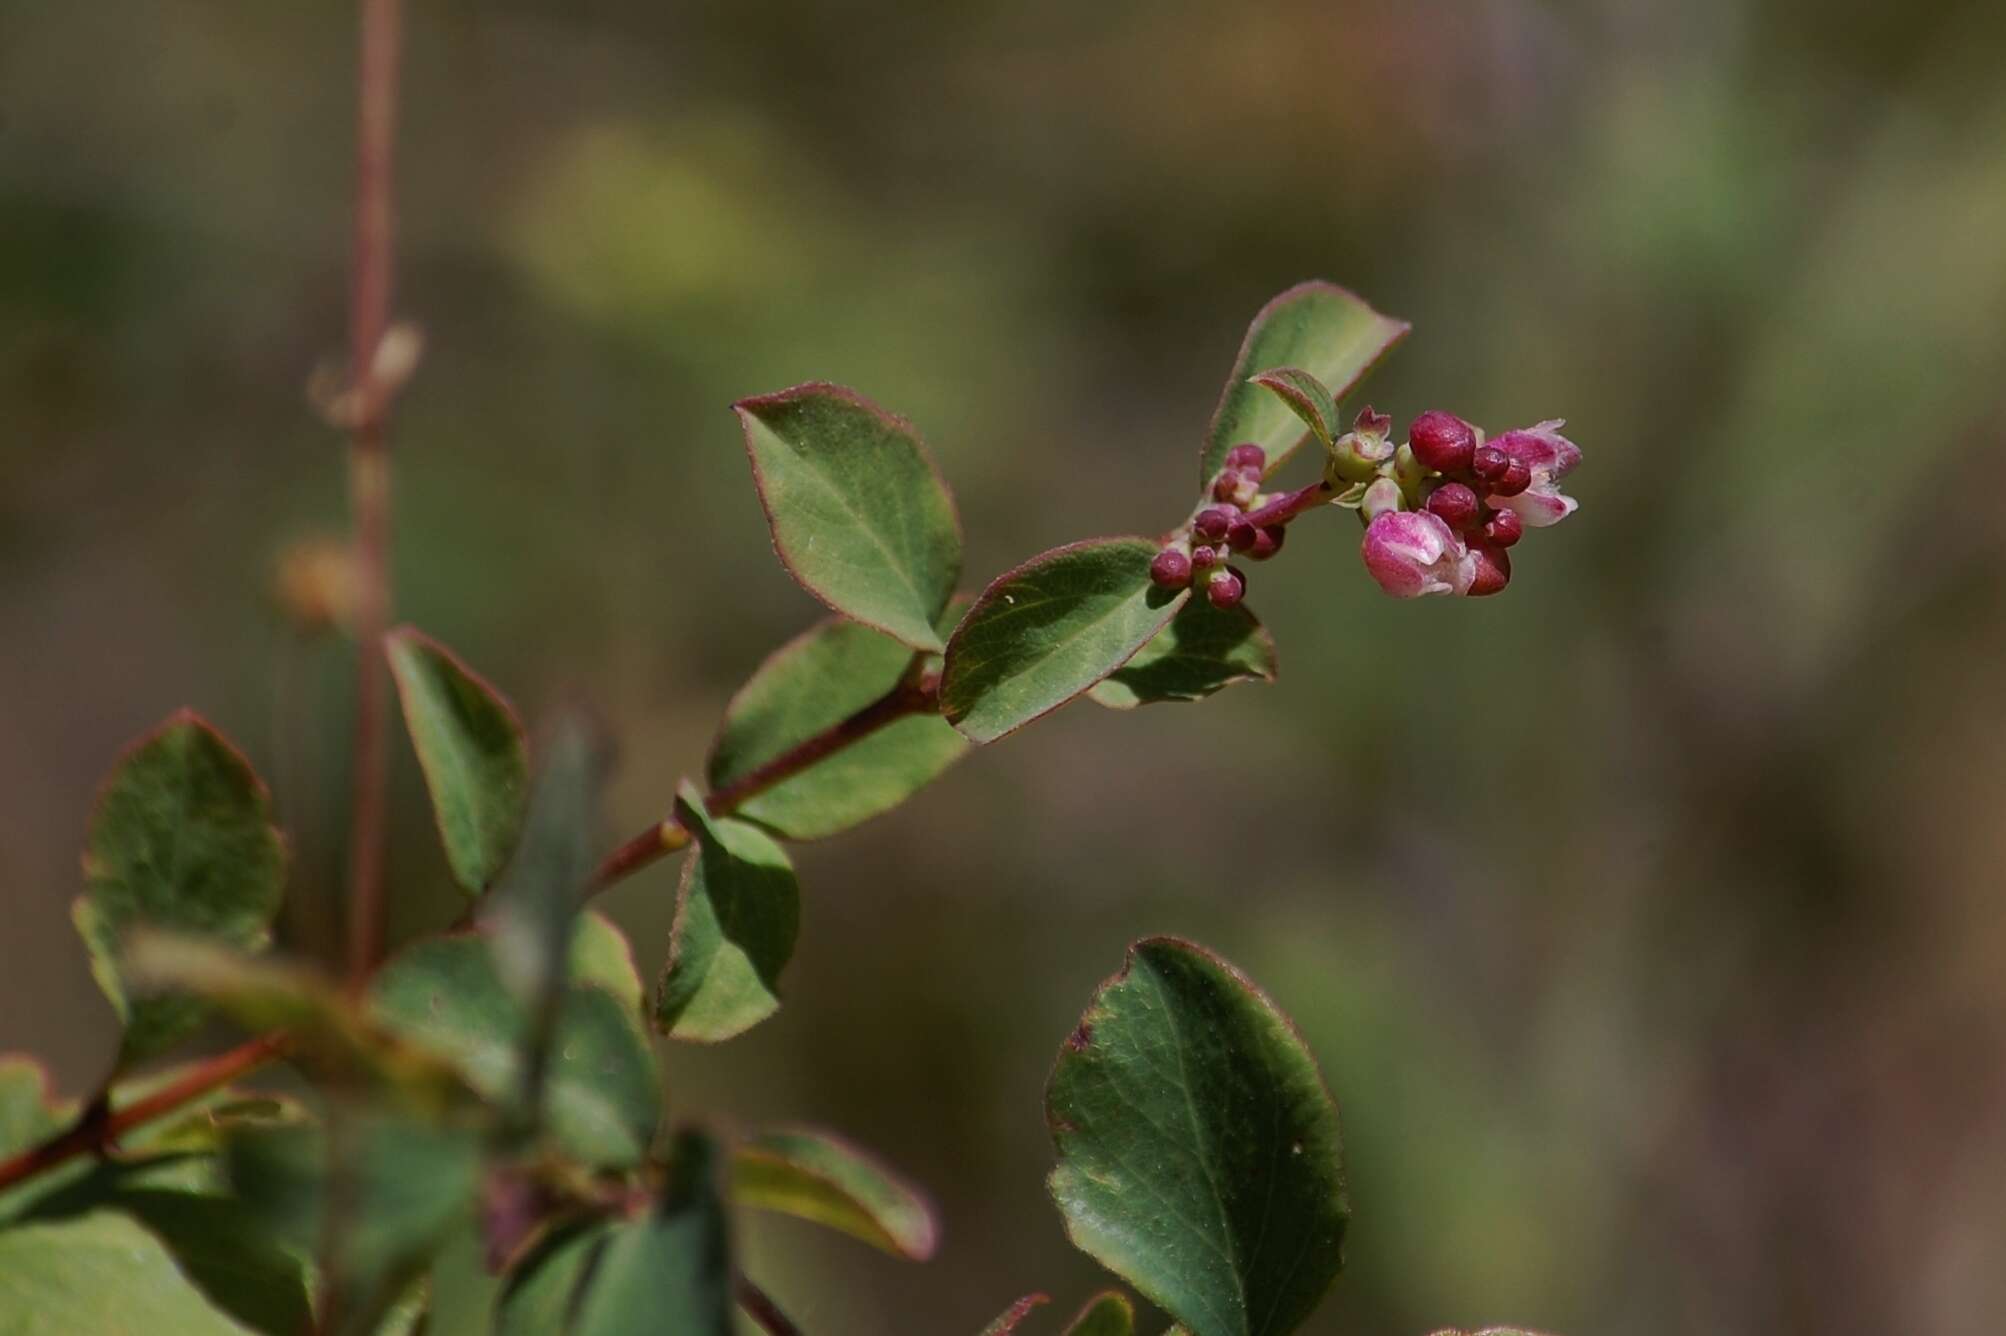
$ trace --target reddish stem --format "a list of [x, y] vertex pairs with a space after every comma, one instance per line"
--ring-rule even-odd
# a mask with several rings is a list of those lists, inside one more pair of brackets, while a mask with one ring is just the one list
[[0, 1191], [84, 1154], [100, 1153], [114, 1146], [121, 1136], [176, 1110], [283, 1055], [289, 1041], [282, 1032], [272, 1032], [197, 1064], [176, 1080], [128, 1106], [108, 1114], [88, 1109], [75, 1125], [47, 1141], [0, 1163]]
[[383, 877], [388, 751], [388, 681], [380, 649], [390, 613], [390, 477], [387, 442], [390, 387], [380, 382], [375, 365], [389, 324], [394, 226], [393, 158], [401, 0], [362, 0], [349, 358], [355, 408], [349, 457], [355, 574], [355, 634], [358, 653], [349, 852], [349, 969], [351, 985], [359, 988], [382, 954], [385, 928]]
[[[871, 704], [707, 795], [704, 808], [713, 815], [725, 815], [818, 762], [901, 719], [938, 710], [938, 678], [933, 676], [918, 678], [908, 676]], [[596, 893], [689, 844], [691, 835], [672, 814], [623, 843], [602, 863], [588, 886], [588, 894]]]
[[736, 1277], [735, 1290], [737, 1302], [747, 1315], [770, 1336], [803, 1336], [802, 1331], [779, 1308], [771, 1298], [745, 1276]]
[[1319, 481], [1294, 492], [1283, 494], [1247, 514], [1246, 519], [1257, 528], [1273, 525], [1284, 525], [1303, 514], [1327, 503], [1335, 491], [1327, 482]]

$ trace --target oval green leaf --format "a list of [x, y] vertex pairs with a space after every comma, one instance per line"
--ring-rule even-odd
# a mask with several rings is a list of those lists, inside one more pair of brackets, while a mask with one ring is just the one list
[[187, 996], [135, 997], [119, 966], [123, 939], [137, 929], [154, 928], [195, 935], [247, 951], [264, 947], [283, 892], [287, 850], [271, 819], [269, 794], [248, 763], [227, 740], [192, 712], [182, 711], [128, 749], [104, 784], [91, 822], [84, 856], [85, 890], [74, 906], [75, 923], [90, 949], [94, 975], [126, 1026], [118, 1062], [122, 1069], [171, 1045], [200, 1025], [204, 1009]]
[[[884, 698], [897, 687], [911, 664], [914, 650], [860, 624], [835, 617], [820, 623], [773, 654], [731, 700], [709, 760], [708, 778], [713, 789], [722, 788]], [[938, 715], [913, 715], [897, 719], [738, 806], [734, 814], [794, 839], [813, 839], [835, 834], [890, 809], [941, 774], [967, 751], [969, 743]]]
[[1194, 598], [1148, 643], [1116, 671], [1091, 689], [1089, 698], [1108, 708], [1127, 709], [1150, 703], [1199, 700], [1235, 683], [1250, 681], [1272, 682], [1278, 672], [1273, 638], [1244, 604], [1222, 611], [1206, 600]]
[[1048, 1181], [1071, 1239], [1197, 1336], [1274, 1336], [1291, 1331], [1313, 1310], [1337, 1274], [1348, 1208], [1344, 1194], [1337, 1112], [1307, 1048], [1286, 1017], [1246, 977], [1203, 949], [1176, 939], [1154, 938], [1133, 945], [1123, 971], [1103, 986], [1060, 1053], [1047, 1091], [1047, 1115], [1060, 1162]]
[[407, 625], [386, 635], [386, 651], [410, 736], [423, 773], [450, 868], [457, 882], [472, 895], [486, 889], [506, 866], [520, 836], [528, 786], [528, 758], [522, 723], [509, 701], [442, 645]]
[[1049, 551], [998, 578], [981, 595], [953, 635], [947, 651], [941, 689], [942, 712], [957, 729], [977, 743], [987, 743], [1067, 703], [1122, 666], [1169, 622], [1190, 595], [1189, 590], [1170, 592], [1151, 583], [1148, 570], [1159, 546], [1143, 538], [1110, 538], [1077, 543]]
[[[526, 1010], [504, 983], [487, 940], [472, 934], [424, 940], [406, 949], [386, 965], [371, 984], [370, 1011], [379, 1024], [454, 1064], [474, 1089], [497, 1101], [520, 1100], [524, 1043], [531, 1023]], [[654, 1060], [634, 1008], [607, 990], [588, 985], [572, 985], [562, 997], [544, 1079], [543, 1108], [552, 1138], [572, 1156], [594, 1165], [629, 1166], [641, 1161], [660, 1121], [661, 1099]]]
[[[493, 1336], [543, 1336], [574, 1331], [568, 1324], [584, 1282], [613, 1228], [604, 1220], [596, 1218], [561, 1224], [543, 1237], [511, 1271], [494, 1309]], [[485, 1323], [477, 1329], [485, 1335], [490, 1329]]]
[[1266, 450], [1270, 474], [1311, 436], [1292, 407], [1249, 378], [1274, 368], [1299, 368], [1327, 386], [1334, 401], [1341, 401], [1409, 331], [1408, 323], [1379, 314], [1349, 290], [1315, 279], [1290, 288], [1269, 302], [1257, 315], [1247, 333], [1212, 420], [1201, 455], [1200, 486], [1209, 483], [1224, 466], [1226, 453], [1235, 444], [1252, 441]]
[[656, 1027], [673, 1038], [714, 1043], [736, 1036], [774, 1013], [779, 1008], [778, 976], [792, 955], [799, 927], [799, 883], [783, 849], [760, 829], [745, 822], [709, 816], [693, 786], [685, 783], [679, 791], [675, 811], [697, 846], [684, 863], [667, 962], [656, 993]]
[[868, 1154], [824, 1133], [809, 1131], [773, 1131], [737, 1145], [732, 1155], [731, 1196], [735, 1204], [774, 1210], [837, 1229], [893, 1255], [921, 1262], [931, 1257], [938, 1242], [937, 1224], [929, 1204], [919, 1193]]
[[1118, 1291], [1108, 1290], [1090, 1300], [1074, 1318], [1066, 1330], [1065, 1336], [1133, 1336], [1135, 1316], [1133, 1306], [1127, 1296]]
[[804, 588], [843, 615], [877, 628], [916, 649], [939, 650], [942, 642], [933, 624], [954, 591], [962, 560], [961, 537], [952, 499], [914, 427], [848, 389], [816, 382], [736, 403], [760, 498], [779, 558]]
[[1329, 446], [1333, 443], [1339, 424], [1336, 401], [1328, 387], [1313, 374], [1296, 367], [1282, 367], [1260, 373], [1250, 378], [1252, 383], [1271, 392], [1296, 415], [1321, 444]]
[[622, 930], [598, 910], [587, 909], [578, 916], [571, 941], [568, 968], [570, 977], [574, 982], [596, 986], [610, 993], [638, 1017], [645, 1011], [645, 990], [631, 945]]
[[99, 1211], [66, 1221], [20, 1225], [0, 1232], [0, 1310], [8, 1336], [75, 1336], [79, 1333], [146, 1333], [150, 1336], [240, 1336], [251, 1331], [215, 1308], [183, 1274], [162, 1242], [129, 1217], [114, 1211]]

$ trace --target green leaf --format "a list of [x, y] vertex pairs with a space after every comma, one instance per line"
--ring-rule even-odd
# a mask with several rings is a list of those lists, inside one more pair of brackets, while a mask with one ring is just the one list
[[[425, 1284], [426, 1298], [424, 1336], [495, 1336], [499, 1311], [506, 1283], [505, 1277], [487, 1272], [486, 1247], [480, 1228], [467, 1228], [453, 1235], [435, 1256]], [[561, 1322], [553, 1322], [542, 1330], [553, 1332], [561, 1331]]]
[[126, 1214], [102, 1210], [59, 1222], [22, 1224], [0, 1232], [0, 1313], [8, 1336], [206, 1336], [248, 1332], [211, 1304], [183, 1274], [162, 1242]]
[[219, 1309], [259, 1332], [303, 1332], [310, 1328], [311, 1310], [300, 1257], [279, 1247], [256, 1214], [229, 1197], [159, 1188], [132, 1188], [108, 1195], [103, 1204], [131, 1215], [167, 1246], [182, 1271]]
[[[770, 656], [731, 701], [709, 759], [708, 780], [713, 789], [720, 789], [888, 696], [901, 682], [913, 660], [914, 650], [857, 623], [833, 617], [820, 623]], [[884, 726], [739, 806], [735, 814], [794, 839], [813, 839], [835, 834], [892, 808], [946, 770], [968, 750], [968, 741], [937, 715], [911, 715]], [[952, 604], [942, 620], [950, 625], [960, 609]]]
[[630, 1333], [662, 1332], [685, 1336], [732, 1336], [734, 1329], [733, 1274], [728, 1222], [718, 1185], [721, 1157], [713, 1141], [699, 1132], [679, 1133], [670, 1164], [670, 1178], [658, 1203], [648, 1218], [616, 1227], [607, 1238], [577, 1301], [571, 1336], [626, 1336]]
[[317, 1127], [297, 1126], [247, 1131], [232, 1137], [225, 1148], [229, 1180], [238, 1197], [261, 1217], [278, 1241], [333, 1264], [321, 1283], [336, 1283], [342, 1332], [370, 1332], [449, 1239], [468, 1225], [482, 1162], [482, 1141], [476, 1130], [361, 1109], [336, 1110], [333, 1135]]
[[774, 1013], [779, 1008], [778, 977], [793, 952], [799, 926], [799, 887], [792, 867], [781, 847], [757, 827], [733, 819], [709, 817], [695, 788], [686, 782], [679, 790], [675, 812], [698, 846], [684, 864], [666, 966], [656, 992], [656, 1027], [673, 1038], [713, 1043], [736, 1036]]
[[1047, 1091], [1047, 1115], [1060, 1161], [1048, 1183], [1074, 1242], [1199, 1336], [1273, 1336], [1293, 1330], [1315, 1307], [1339, 1271], [1347, 1215], [1336, 1109], [1302, 1040], [1272, 1002], [1231, 966], [1190, 943], [1156, 937], [1133, 945], [1122, 973], [1103, 985], [1060, 1054]]
[[1097, 1295], [1087, 1303], [1068, 1326], [1065, 1336], [1134, 1336], [1134, 1309], [1127, 1296], [1118, 1291], [1109, 1290]]
[[983, 1330], [980, 1336], [1010, 1336], [1029, 1313], [1038, 1307], [1049, 1302], [1049, 1296], [1042, 1293], [1035, 1293], [1022, 1297]]
[[[420, 941], [393, 958], [372, 981], [370, 1009], [377, 1022], [453, 1063], [473, 1088], [504, 1104], [521, 1098], [523, 1044], [530, 1025], [528, 1013], [504, 984], [487, 942], [474, 934]], [[558, 1016], [549, 1070], [543, 1083], [543, 1109], [552, 1137], [572, 1156], [592, 1165], [629, 1167], [643, 1158], [660, 1120], [661, 1101], [656, 1068], [635, 1007], [596, 986], [574, 985], [566, 992]]]
[[460, 886], [474, 895], [487, 888], [505, 867], [521, 833], [528, 783], [527, 749], [520, 720], [509, 701], [442, 645], [407, 625], [386, 635], [386, 650], [407, 725], [426, 782], [449, 865]]
[[1273, 682], [1277, 669], [1273, 638], [1244, 604], [1224, 611], [1213, 607], [1208, 600], [1191, 599], [1160, 632], [1120, 668], [1090, 690], [1090, 699], [1109, 708], [1130, 709], [1149, 703], [1199, 700], [1235, 683], [1247, 681]]
[[940, 650], [942, 642], [933, 625], [954, 590], [962, 560], [961, 537], [953, 503], [916, 430], [851, 390], [818, 382], [735, 404], [776, 551], [787, 569], [810, 592], [841, 614], [880, 630], [919, 650]]
[[592, 1219], [561, 1224], [538, 1241], [510, 1273], [496, 1309], [494, 1336], [552, 1336], [555, 1332], [575, 1336], [576, 1328], [568, 1324], [581, 1295], [581, 1285], [591, 1273], [612, 1230], [607, 1221]]
[[201, 1023], [202, 1007], [187, 997], [133, 998], [118, 964], [124, 936], [142, 925], [193, 934], [246, 950], [263, 948], [282, 896], [286, 861], [285, 845], [271, 821], [269, 796], [248, 763], [215, 729], [185, 710], [133, 745], [117, 765], [101, 790], [87, 839], [84, 863], [86, 889], [75, 905], [74, 919], [91, 952], [93, 973], [126, 1027], [117, 1064], [121, 1070], [172, 1045]]
[[1409, 324], [1379, 314], [1353, 294], [1328, 282], [1310, 281], [1281, 293], [1258, 313], [1248, 331], [1213, 417], [1201, 456], [1200, 486], [1208, 484], [1223, 468], [1226, 453], [1235, 443], [1250, 442], [1261, 445], [1268, 454], [1268, 472], [1273, 473], [1309, 436], [1293, 409], [1248, 379], [1273, 367], [1298, 368], [1318, 378], [1340, 402], [1408, 332]]
[[47, 1069], [38, 1059], [22, 1054], [0, 1054], [0, 1158], [9, 1157], [36, 1144], [58, 1130], [61, 1119]]
[[1285, 367], [1271, 370], [1250, 377], [1251, 383], [1270, 391], [1298, 417], [1320, 443], [1331, 446], [1340, 426], [1336, 402], [1329, 388], [1317, 377], [1299, 368]]
[[869, 1155], [823, 1132], [776, 1130], [737, 1145], [732, 1156], [731, 1195], [735, 1204], [778, 1211], [834, 1228], [892, 1254], [921, 1262], [931, 1257], [937, 1244], [937, 1226], [930, 1206], [920, 1194]]
[[1150, 581], [1149, 568], [1159, 546], [1141, 537], [1084, 541], [1049, 551], [998, 578], [982, 593], [953, 636], [947, 651], [941, 690], [943, 713], [962, 733], [978, 743], [988, 743], [1070, 701], [1119, 668], [1164, 627], [1190, 596], [1189, 591], [1166, 591]]
[[594, 985], [612, 994], [635, 1015], [641, 1015], [645, 1008], [645, 990], [630, 943], [621, 929], [599, 911], [588, 909], [578, 916], [571, 943], [568, 967], [569, 976], [574, 982]]

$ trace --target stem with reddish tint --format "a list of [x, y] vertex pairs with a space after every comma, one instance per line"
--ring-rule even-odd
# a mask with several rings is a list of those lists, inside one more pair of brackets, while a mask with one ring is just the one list
[[745, 1276], [739, 1275], [735, 1283], [735, 1296], [740, 1307], [763, 1330], [771, 1336], [803, 1336], [801, 1329], [782, 1312], [771, 1298]]
[[[704, 808], [714, 816], [724, 816], [761, 794], [849, 746], [908, 716], [938, 712], [938, 676], [906, 677], [876, 701], [707, 795]], [[626, 841], [603, 861], [588, 886], [588, 894], [597, 893], [689, 844], [692, 837], [673, 814]]]
[[1328, 482], [1319, 481], [1297, 491], [1283, 494], [1247, 514], [1245, 519], [1257, 528], [1275, 525], [1284, 525], [1303, 514], [1329, 502], [1335, 491]]
[[195, 1065], [176, 1080], [128, 1106], [110, 1114], [87, 1112], [75, 1125], [47, 1141], [0, 1162], [0, 1191], [84, 1154], [97, 1154], [113, 1147], [121, 1136], [172, 1112], [283, 1055], [289, 1041], [282, 1032], [272, 1032]]
[[389, 324], [394, 226], [393, 155], [401, 17], [399, 0], [361, 0], [358, 117], [349, 353], [353, 411], [349, 464], [354, 551], [357, 669], [349, 857], [349, 978], [358, 989], [382, 955], [385, 935], [384, 861], [388, 755], [388, 680], [380, 649], [390, 614], [390, 475], [387, 440], [390, 388], [377, 375], [377, 361]]

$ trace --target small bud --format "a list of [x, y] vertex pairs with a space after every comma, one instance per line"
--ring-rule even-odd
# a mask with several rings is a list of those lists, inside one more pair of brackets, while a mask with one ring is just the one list
[[1214, 607], [1224, 610], [1237, 606], [1244, 598], [1245, 580], [1237, 571], [1230, 568], [1222, 568], [1212, 573], [1207, 582], [1206, 591], [1208, 599]]
[[1394, 476], [1404, 488], [1414, 487], [1427, 477], [1427, 469], [1419, 460], [1410, 446], [1402, 444], [1397, 450], [1394, 456]]
[[1481, 505], [1474, 491], [1462, 483], [1448, 482], [1435, 489], [1427, 499], [1426, 509], [1440, 518], [1452, 528], [1459, 531], [1468, 530], [1477, 524], [1481, 515]]
[[1390, 436], [1393, 423], [1391, 416], [1376, 411], [1374, 407], [1369, 404], [1362, 408], [1354, 421], [1353, 430], [1362, 435], [1368, 434], [1383, 437]]
[[1358, 416], [1351, 431], [1339, 437], [1328, 446], [1325, 478], [1336, 489], [1341, 490], [1346, 484], [1370, 480], [1384, 462], [1393, 456], [1396, 446], [1390, 438], [1391, 418], [1376, 413], [1368, 406]]
[[1215, 482], [1212, 497], [1217, 501], [1243, 507], [1250, 505], [1258, 494], [1262, 480], [1259, 469], [1229, 468], [1223, 472]]
[[1482, 597], [1495, 594], [1503, 590], [1510, 580], [1511, 568], [1508, 554], [1500, 548], [1486, 544], [1479, 544], [1470, 550], [1471, 576], [1464, 592], [1470, 597]]
[[1362, 540], [1361, 555], [1369, 572], [1387, 594], [1403, 599], [1438, 593], [1461, 593], [1469, 588], [1472, 573], [1469, 552], [1460, 538], [1439, 518], [1428, 512], [1389, 512], [1371, 521]]
[[1444, 473], [1457, 473], [1469, 467], [1477, 444], [1474, 430], [1469, 423], [1443, 410], [1430, 410], [1417, 417], [1409, 430], [1409, 442], [1417, 459], [1427, 468]]
[[1243, 516], [1234, 519], [1227, 532], [1227, 543], [1235, 552], [1246, 552], [1253, 547], [1258, 536], [1258, 531], [1254, 525]]
[[1518, 514], [1511, 510], [1500, 510], [1489, 515], [1483, 526], [1483, 534], [1488, 543], [1501, 549], [1515, 545], [1523, 537], [1524, 525]]
[[1254, 539], [1244, 554], [1251, 560], [1260, 561], [1267, 560], [1281, 550], [1288, 530], [1283, 525], [1270, 525], [1261, 528], [1255, 532]]
[[1494, 483], [1504, 476], [1510, 465], [1510, 458], [1493, 443], [1477, 447], [1473, 453], [1470, 467], [1471, 471], [1481, 482]]
[[1525, 492], [1532, 482], [1531, 470], [1521, 461], [1512, 459], [1503, 475], [1491, 487], [1492, 494], [1499, 497], [1513, 497]]
[[1194, 548], [1191, 554], [1191, 567], [1197, 571], [1202, 571], [1217, 565], [1220, 559], [1218, 552], [1213, 547], [1202, 545]]
[[1192, 523], [1194, 533], [1208, 542], [1215, 544], [1225, 540], [1233, 522], [1241, 516], [1237, 509], [1225, 506], [1214, 506], [1199, 512]]
[[1168, 589], [1182, 589], [1190, 584], [1193, 562], [1191, 557], [1178, 548], [1170, 547], [1160, 551], [1151, 563], [1150, 574], [1152, 581], [1159, 586]]
[[1229, 450], [1225, 458], [1225, 467], [1229, 469], [1251, 469], [1257, 471], [1264, 470], [1266, 465], [1266, 452], [1260, 445], [1250, 442], [1236, 445]]
[[1558, 432], [1563, 423], [1556, 419], [1502, 434], [1495, 443], [1513, 463], [1505, 484], [1515, 481], [1516, 470], [1525, 469], [1527, 482], [1516, 490], [1499, 489], [1499, 495], [1509, 499], [1504, 507], [1516, 513], [1527, 527], [1545, 527], [1561, 521], [1578, 507], [1575, 500], [1561, 493], [1558, 480], [1577, 466], [1581, 458], [1579, 447]]
[[1359, 505], [1360, 512], [1368, 522], [1377, 519], [1382, 514], [1398, 512], [1402, 509], [1404, 498], [1400, 484], [1391, 478], [1382, 477], [1373, 481], [1366, 489]]

